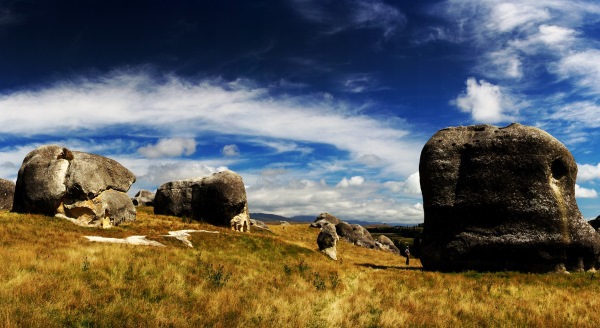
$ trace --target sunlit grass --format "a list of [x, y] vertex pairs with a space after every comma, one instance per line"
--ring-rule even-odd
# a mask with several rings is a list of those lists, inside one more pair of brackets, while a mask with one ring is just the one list
[[[196, 223], [189, 223], [179, 218], [153, 215], [151, 209], [140, 209], [137, 222], [107, 230], [82, 228], [63, 220], [41, 216], [0, 212], [0, 327], [115, 327], [119, 326], [142, 327], [301, 327], [502, 326], [536, 326], [540, 327], [595, 326], [600, 320], [600, 274], [588, 273], [561, 274], [483, 273], [442, 273], [421, 271], [419, 260], [411, 260], [410, 268], [404, 265], [404, 259], [390, 253], [364, 249], [342, 242], [338, 244], [338, 261], [332, 261], [317, 251], [316, 238], [318, 231], [306, 225], [271, 226], [272, 232], [235, 233], [227, 229]], [[168, 246], [163, 248], [153, 247], [95, 243], [85, 240], [85, 234], [118, 237], [143, 234]], [[220, 234], [192, 233], [193, 250], [172, 238], [160, 237], [169, 231], [181, 229], [219, 230]]]

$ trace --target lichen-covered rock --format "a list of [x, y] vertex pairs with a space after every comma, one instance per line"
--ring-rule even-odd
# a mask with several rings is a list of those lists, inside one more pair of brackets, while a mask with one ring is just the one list
[[341, 221], [335, 225], [336, 231], [339, 237], [348, 241], [358, 246], [371, 249], [376, 248], [375, 240], [374, 240], [369, 231], [360, 225], [356, 224], [349, 224], [343, 221]]
[[552, 271], [562, 268], [569, 270], [580, 270], [596, 267], [600, 253], [600, 236], [583, 218], [577, 206], [574, 190], [577, 168], [575, 161], [566, 147], [549, 134], [539, 129], [518, 124], [513, 124], [504, 128], [487, 125], [448, 128], [439, 131], [429, 140], [422, 150], [419, 169], [424, 203], [425, 219], [421, 258], [424, 268], [436, 270], [493, 270]]
[[155, 193], [152, 192], [147, 190], [139, 190], [131, 200], [135, 207], [136, 206], [152, 206], [154, 205]]
[[[46, 145], [38, 148], [29, 153], [25, 158], [18, 174], [13, 205], [13, 211], [23, 213], [36, 213], [50, 215], [60, 214], [76, 220], [84, 225], [96, 226], [100, 225], [105, 226], [116, 225], [122, 222], [135, 220], [135, 209], [126, 193], [130, 186], [135, 180], [135, 176], [131, 172], [114, 160], [102, 156], [75, 151], [55, 145]], [[127, 202], [122, 201], [127, 198]]]
[[192, 179], [172, 181], [162, 184], [157, 190], [154, 200], [154, 213], [157, 214], [170, 215], [174, 216], [192, 218], [192, 191], [193, 185], [200, 183], [203, 178], [192, 178]]
[[317, 243], [320, 251], [321, 251], [334, 260], [337, 260], [337, 252], [336, 248], [337, 242], [339, 238], [336, 232], [336, 229], [334, 225], [330, 223], [327, 223], [322, 226], [319, 234], [317, 237]]
[[9, 210], [12, 208], [14, 196], [15, 188], [15, 183], [9, 180], [0, 179], [0, 210]]
[[[250, 228], [250, 218], [247, 206], [247, 200], [245, 187], [241, 176], [234, 172], [230, 171], [223, 171], [204, 178], [197, 184], [193, 185], [192, 206], [193, 217], [197, 220], [205, 221], [212, 224], [224, 226], [231, 226], [234, 230], [241, 231], [248, 231]], [[235, 222], [231, 221], [235, 218]]]

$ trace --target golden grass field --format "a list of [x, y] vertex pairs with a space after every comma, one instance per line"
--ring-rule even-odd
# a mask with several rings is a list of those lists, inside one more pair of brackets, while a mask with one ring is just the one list
[[[137, 222], [105, 230], [79, 227], [57, 218], [0, 212], [0, 327], [412, 327], [505, 327], [524, 326], [547, 327], [597, 327], [600, 321], [600, 273], [546, 274], [502, 273], [444, 273], [421, 271], [420, 261], [412, 259], [409, 267], [404, 266], [404, 258], [379, 251], [363, 249], [344, 242], [338, 244], [338, 261], [331, 261], [317, 250], [316, 239], [319, 230], [309, 228], [308, 224], [285, 226], [271, 226], [273, 233], [264, 232], [238, 233], [204, 224], [184, 222], [181, 218], [153, 215], [151, 208], [138, 209]], [[143, 234], [168, 246], [158, 247], [95, 243], [84, 239], [85, 234], [118, 237]], [[160, 237], [168, 231], [181, 229], [219, 230], [219, 234], [193, 233], [193, 249], [171, 238]]]

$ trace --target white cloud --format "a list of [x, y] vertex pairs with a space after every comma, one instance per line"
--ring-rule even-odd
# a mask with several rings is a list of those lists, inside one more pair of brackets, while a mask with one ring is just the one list
[[383, 197], [375, 192], [381, 186], [377, 184], [371, 184], [363, 183], [352, 188], [339, 188], [335, 186], [330, 186], [321, 181], [305, 180], [293, 180], [286, 183], [257, 185], [247, 189], [250, 212], [267, 212], [285, 216], [306, 215], [317, 215], [323, 212], [329, 212], [345, 220], [356, 219], [395, 223], [399, 222], [412, 223], [418, 223], [423, 222], [423, 208], [420, 202], [410, 203], [398, 202], [388, 197]]
[[[379, 119], [357, 114], [354, 107], [335, 101], [323, 102], [321, 97], [304, 96], [298, 97], [274, 97], [269, 94], [269, 90], [239, 81], [228, 83], [212, 80], [191, 82], [171, 76], [160, 82], [145, 74], [117, 73], [94, 79], [84, 79], [60, 83], [32, 91], [19, 91], [0, 96], [1, 122], [5, 134], [24, 136], [42, 132], [47, 135], [61, 135], [78, 132], [105, 134], [106, 130], [116, 126], [127, 127], [128, 131], [150, 130], [159, 136], [184, 135], [195, 136], [200, 132], [218, 134], [227, 131], [242, 137], [285, 140], [298, 143], [317, 143], [331, 145], [347, 152], [354, 161], [364, 154], [375, 153], [388, 164], [382, 169], [389, 174], [406, 174], [416, 169], [422, 142], [411, 140], [410, 131], [393, 126], [397, 120], [386, 118]], [[148, 146], [141, 152], [148, 156], [175, 156], [192, 152], [191, 142], [185, 144], [178, 140], [175, 148], [163, 147], [164, 143]]]
[[347, 188], [351, 186], [359, 186], [363, 184], [365, 180], [362, 176], [354, 176], [349, 179], [349, 181], [345, 176], [336, 186], [336, 187], [345, 188]]
[[288, 141], [282, 140], [268, 140], [260, 138], [255, 138], [247, 141], [258, 145], [267, 147], [272, 149], [276, 151], [276, 153], [298, 152], [304, 155], [306, 155], [313, 152], [314, 150], [312, 147], [302, 146], [295, 142]]
[[367, 166], [375, 167], [384, 164], [382, 159], [378, 156], [374, 154], [367, 154], [360, 156], [358, 159], [359, 162]]
[[595, 94], [600, 94], [600, 50], [594, 49], [583, 51], [570, 54], [561, 59], [559, 62], [552, 66], [553, 72], [564, 79], [572, 79], [579, 87], [584, 88]]
[[582, 181], [600, 180], [600, 162], [598, 165], [582, 164], [578, 164], [578, 171], [577, 180], [584, 182]]
[[196, 141], [191, 138], [165, 138], [159, 140], [156, 145], [150, 145], [138, 148], [138, 151], [141, 155], [147, 158], [176, 157], [184, 155], [189, 156], [195, 153], [196, 149]]
[[514, 117], [508, 114], [515, 111], [514, 106], [510, 98], [503, 93], [500, 87], [482, 80], [478, 82], [475, 78], [469, 78], [466, 83], [467, 87], [466, 91], [458, 97], [455, 101], [456, 106], [462, 111], [471, 114], [472, 118], [475, 122], [486, 123], [493, 123], [504, 122], [514, 120]]
[[477, 71], [484, 73], [488, 76], [492, 75], [492, 72], [498, 72], [497, 77], [506, 78], [519, 79], [523, 77], [522, 61], [517, 53], [509, 49], [503, 49], [495, 52], [491, 52], [486, 55], [487, 59], [485, 63], [481, 64], [480, 69]]
[[558, 26], [550, 25], [540, 25], [539, 28], [539, 34], [538, 38], [543, 42], [550, 45], [560, 45], [567, 44], [573, 42], [575, 37], [577, 33], [575, 30]]
[[598, 196], [596, 190], [592, 189], [584, 188], [576, 184], [575, 187], [575, 194], [576, 198], [597, 198]]
[[[175, 162], [162, 162], [147, 164], [137, 169], [142, 170], [144, 173], [137, 176], [137, 180], [134, 186], [132, 186], [132, 190], [143, 189], [153, 189], [162, 184], [171, 181], [180, 180], [198, 177], [208, 176], [214, 173], [227, 170], [227, 166], [222, 166], [216, 167], [194, 161], [179, 161]], [[120, 162], [125, 165], [128, 161], [125, 161]]]
[[222, 149], [221, 153], [225, 156], [228, 157], [232, 157], [239, 156], [240, 154], [240, 152], [238, 146], [234, 144], [229, 144], [231, 145], [225, 145]]
[[384, 186], [394, 192], [398, 193], [402, 193], [412, 195], [421, 195], [420, 180], [420, 176], [418, 171], [412, 174], [404, 181], [397, 182], [393, 181], [384, 182]]
[[489, 29], [501, 32], [507, 32], [520, 27], [526, 27], [531, 24], [536, 23], [543, 22], [547, 20], [551, 17], [548, 9], [521, 2], [517, 3], [503, 2], [496, 2], [492, 7], [489, 15], [490, 21], [487, 25]]
[[551, 114], [550, 119], [559, 120], [576, 123], [581, 127], [596, 128], [600, 127], [600, 106], [592, 101], [579, 101], [564, 105], [558, 108]]

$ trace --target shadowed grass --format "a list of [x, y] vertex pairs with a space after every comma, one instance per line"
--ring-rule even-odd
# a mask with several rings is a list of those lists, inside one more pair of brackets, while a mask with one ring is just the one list
[[[137, 222], [107, 230], [78, 227], [66, 221], [49, 217], [0, 212], [0, 327], [332, 327], [465, 326], [536, 326], [540, 327], [595, 326], [600, 319], [597, 309], [600, 304], [600, 275], [593, 273], [556, 274], [488, 273], [442, 273], [421, 271], [419, 260], [412, 260], [408, 268], [402, 258], [390, 253], [364, 249], [342, 242], [338, 244], [338, 261], [332, 261], [317, 251], [316, 238], [318, 231], [306, 225], [271, 226], [272, 233], [236, 233], [228, 229], [197, 223], [187, 223], [180, 218], [153, 215], [151, 209], [140, 208]], [[95, 243], [85, 240], [84, 235], [115, 237], [142, 235], [165, 244], [165, 248]], [[172, 238], [160, 237], [169, 231], [181, 229], [219, 230], [220, 234], [192, 233], [193, 250]]]

